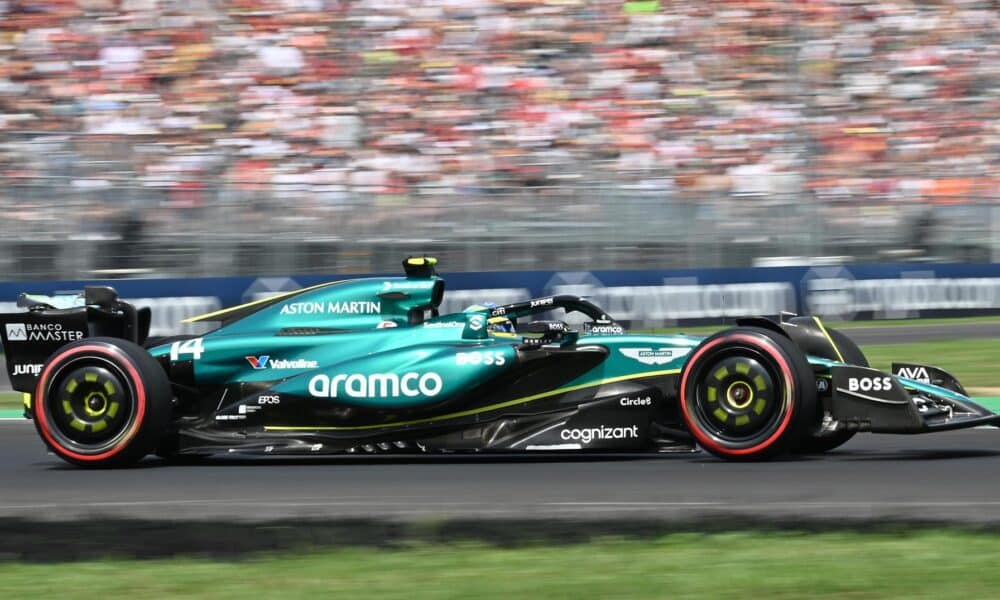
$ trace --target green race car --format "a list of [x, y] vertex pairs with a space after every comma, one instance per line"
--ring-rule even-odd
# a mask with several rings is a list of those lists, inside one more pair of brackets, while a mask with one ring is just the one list
[[418, 257], [404, 260], [405, 276], [335, 281], [230, 308], [192, 319], [217, 322], [219, 327], [203, 335], [148, 339], [150, 312], [120, 300], [110, 287], [89, 287], [77, 297], [22, 295], [18, 302], [27, 311], [0, 315], [4, 348], [13, 387], [26, 393], [26, 413], [49, 448], [66, 461], [83, 466], [125, 465], [154, 453], [169, 459], [227, 453], [262, 455], [313, 455], [335, 453], [500, 452], [664, 452], [703, 449], [727, 460], [759, 460], [787, 452], [823, 452], [841, 445], [859, 431], [909, 434], [997, 423], [1000, 417], [971, 401], [958, 382], [944, 371], [923, 365], [896, 364], [889, 374], [869, 368], [862, 352], [842, 333], [826, 328], [817, 317], [749, 318], [711, 336], [627, 334], [623, 326], [584, 298], [560, 294], [502, 306], [479, 305], [457, 314], [439, 315], [446, 282], [436, 274], [434, 258]]

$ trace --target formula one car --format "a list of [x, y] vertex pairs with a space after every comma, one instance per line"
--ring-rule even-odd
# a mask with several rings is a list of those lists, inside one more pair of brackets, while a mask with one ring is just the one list
[[971, 401], [955, 378], [930, 366], [897, 363], [889, 374], [870, 368], [856, 344], [815, 317], [747, 318], [712, 336], [627, 334], [623, 326], [586, 299], [562, 294], [499, 306], [476, 306], [458, 314], [438, 315], [445, 287], [429, 257], [404, 260], [405, 276], [335, 281], [218, 311], [192, 320], [219, 322], [219, 328], [200, 336], [148, 339], [150, 312], [121, 301], [110, 287], [88, 287], [78, 296], [20, 296], [24, 312], [0, 315], [2, 338], [13, 388], [26, 393], [26, 411], [49, 449], [68, 462], [83, 466], [125, 465], [154, 452], [167, 459], [223, 453], [296, 454], [415, 452], [689, 451], [699, 447], [727, 460], [756, 460], [787, 452], [823, 452], [841, 445], [857, 432], [916, 433], [997, 424], [1000, 417]]

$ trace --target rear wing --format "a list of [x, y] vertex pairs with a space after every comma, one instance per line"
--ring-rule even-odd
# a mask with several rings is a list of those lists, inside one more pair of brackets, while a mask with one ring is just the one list
[[89, 337], [104, 336], [122, 338], [142, 345], [148, 335], [151, 315], [149, 308], [137, 309], [127, 302], [119, 300], [115, 289], [105, 286], [87, 286], [82, 294], [47, 296], [20, 294], [17, 305], [28, 310], [21, 312], [0, 314], [0, 334], [6, 359], [7, 370], [13, 389], [27, 393], [32, 393], [45, 361], [63, 345]]

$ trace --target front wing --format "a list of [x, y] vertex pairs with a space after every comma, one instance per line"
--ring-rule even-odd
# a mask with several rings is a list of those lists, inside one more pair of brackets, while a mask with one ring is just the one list
[[837, 365], [831, 367], [831, 387], [827, 409], [839, 428], [880, 433], [923, 433], [990, 425], [1000, 426], [1000, 416], [972, 400], [954, 378], [939, 369], [917, 365], [894, 365], [893, 371], [925, 374], [933, 373], [942, 375], [938, 382], [949, 384], [948, 387], [859, 366]]

